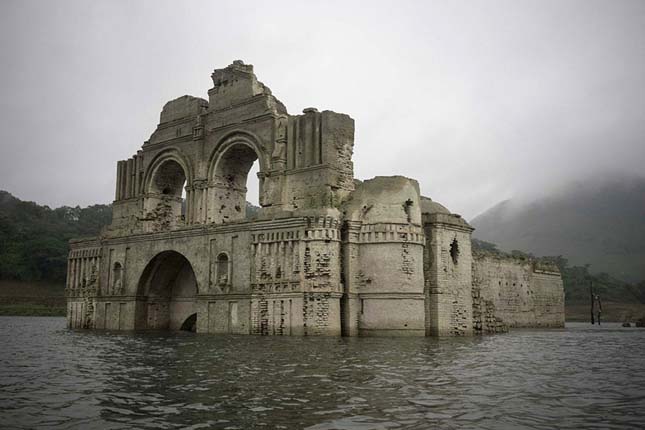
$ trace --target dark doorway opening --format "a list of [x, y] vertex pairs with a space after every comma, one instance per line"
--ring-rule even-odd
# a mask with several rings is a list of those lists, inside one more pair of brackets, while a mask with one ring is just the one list
[[197, 313], [194, 313], [187, 318], [182, 325], [180, 329], [181, 331], [185, 331], [196, 332]]

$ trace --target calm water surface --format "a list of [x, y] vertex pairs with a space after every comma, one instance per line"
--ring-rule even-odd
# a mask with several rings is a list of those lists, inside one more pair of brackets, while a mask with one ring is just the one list
[[506, 335], [470, 339], [384, 338], [294, 338], [202, 335], [187, 333], [101, 333], [66, 330], [63, 318], [0, 317], [0, 428], [100, 428], [329, 429], [421, 429], [486, 428], [491, 429], [618, 428], [645, 428], [645, 330], [607, 325], [600, 328], [583, 324], [569, 325], [566, 330], [518, 330]]

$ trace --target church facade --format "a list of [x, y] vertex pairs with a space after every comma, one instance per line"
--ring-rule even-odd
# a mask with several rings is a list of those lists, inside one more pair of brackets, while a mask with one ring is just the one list
[[[381, 177], [359, 182], [353, 175], [354, 120], [347, 115], [308, 108], [299, 115], [289, 115], [285, 107], [255, 75], [252, 66], [238, 61], [214, 72], [207, 100], [185, 95], [164, 105], [159, 124], [148, 141], [129, 159], [117, 162], [117, 179], [112, 222], [99, 237], [71, 240], [67, 283], [69, 327], [118, 330], [163, 329], [218, 333], [277, 335], [416, 336], [453, 336], [504, 331], [507, 326], [564, 326], [564, 298], [560, 274], [553, 266], [537, 261], [504, 261], [471, 250], [471, 226], [462, 218], [421, 194], [417, 181], [401, 176]], [[257, 160], [261, 208], [254, 213], [247, 209], [246, 195], [250, 169]]]

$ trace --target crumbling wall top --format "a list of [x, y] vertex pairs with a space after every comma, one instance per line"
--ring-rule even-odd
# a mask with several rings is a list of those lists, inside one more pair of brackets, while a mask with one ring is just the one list
[[521, 265], [525, 264], [530, 266], [532, 271], [560, 276], [560, 271], [556, 263], [550, 257], [539, 257], [519, 251], [506, 252], [498, 249], [485, 249], [479, 246], [476, 241], [473, 241], [472, 251], [474, 262], [493, 261], [504, 262]]
[[450, 214], [451, 212], [445, 207], [439, 203], [434, 201], [428, 197], [422, 196], [421, 199], [421, 207], [422, 213], [427, 214], [434, 214], [438, 213], [445, 214]]
[[421, 196], [421, 209], [423, 216], [424, 223], [450, 225], [458, 229], [472, 231], [474, 230], [461, 215], [452, 213], [444, 206], [427, 197]]
[[[247, 64], [240, 60], [236, 60], [227, 67], [220, 69], [215, 69], [211, 76], [214, 87], [208, 91], [211, 110], [217, 110], [227, 108], [245, 101], [259, 95], [272, 96], [271, 90], [261, 82], [257, 80], [253, 70], [253, 65]], [[279, 106], [279, 110], [283, 111], [284, 105], [275, 99]]]
[[168, 102], [164, 105], [160, 117], [160, 124], [171, 122], [180, 119], [188, 117], [194, 117], [205, 111], [208, 107], [208, 101], [203, 99], [188, 95], [185, 95]]
[[419, 202], [419, 186], [417, 181], [403, 176], [380, 176], [364, 181], [355, 181], [356, 187], [343, 206], [346, 219], [363, 222], [367, 224], [385, 222], [400, 223], [404, 224], [409, 223], [421, 225], [421, 214]]

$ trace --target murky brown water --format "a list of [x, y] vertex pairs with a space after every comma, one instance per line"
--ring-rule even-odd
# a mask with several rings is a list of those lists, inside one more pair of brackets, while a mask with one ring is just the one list
[[518, 429], [645, 428], [645, 330], [606, 325], [600, 328], [578, 323], [556, 331], [515, 331], [507, 335], [469, 339], [383, 338], [374, 339], [296, 338], [197, 335], [188, 333], [101, 333], [68, 331], [63, 318], [0, 317], [0, 428], [86, 428], [343, 429], [398, 429], [461, 428]]

